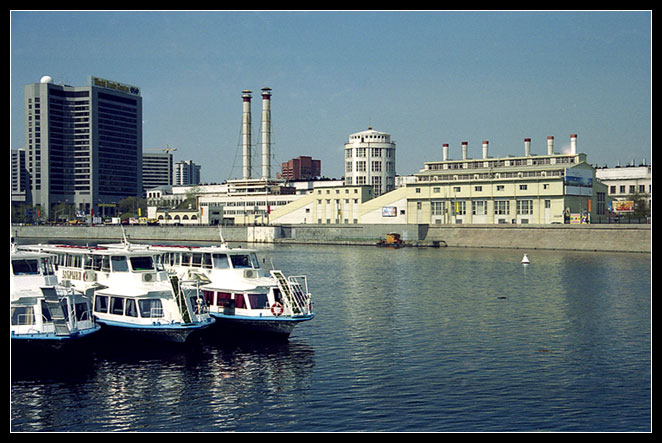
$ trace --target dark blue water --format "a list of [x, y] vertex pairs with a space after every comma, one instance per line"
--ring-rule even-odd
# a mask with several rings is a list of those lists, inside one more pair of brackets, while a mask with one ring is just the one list
[[651, 431], [651, 257], [647, 254], [611, 254], [528, 250], [531, 266], [520, 265], [523, 251], [452, 249], [384, 249], [369, 247], [295, 245], [262, 248], [267, 260], [291, 274], [307, 274], [317, 318], [296, 328], [288, 342], [259, 342], [208, 336], [188, 347], [121, 346], [103, 342], [78, 355], [33, 362], [12, 360], [11, 405], [12, 431], [138, 431], [153, 432], [205, 431]]

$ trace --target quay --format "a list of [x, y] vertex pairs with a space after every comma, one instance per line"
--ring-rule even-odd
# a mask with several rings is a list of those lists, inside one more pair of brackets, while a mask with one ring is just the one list
[[[308, 225], [250, 226], [224, 226], [222, 230], [224, 239], [229, 242], [292, 244], [300, 243], [308, 244], [364, 245], [373, 246], [388, 233], [397, 233], [408, 246], [430, 247], [489, 248], [566, 250], [608, 252], [651, 253], [652, 225], [566, 225], [478, 225], [376, 224]], [[75, 239], [93, 242], [122, 239], [122, 228], [116, 224], [95, 226], [11, 226], [11, 235], [18, 239], [28, 238], [35, 241]], [[129, 225], [123, 227], [129, 239], [135, 242], [219, 242], [219, 230], [217, 226], [159, 226]]]

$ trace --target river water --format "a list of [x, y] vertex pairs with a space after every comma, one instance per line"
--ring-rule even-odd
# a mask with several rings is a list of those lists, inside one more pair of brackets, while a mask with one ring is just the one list
[[11, 431], [138, 432], [350, 432], [354, 431], [423, 432], [551, 431], [566, 432], [651, 432], [651, 399], [651, 256], [647, 254], [615, 254], [560, 251], [527, 251], [532, 264], [525, 266], [520, 263], [524, 251], [487, 249], [422, 248], [386, 249], [362, 246], [268, 245], [258, 247], [266, 260], [290, 275], [307, 274], [317, 316], [313, 320], [297, 326], [287, 342], [274, 342], [208, 335], [185, 347], [99, 342], [86, 352], [60, 358], [13, 358], [11, 364]]

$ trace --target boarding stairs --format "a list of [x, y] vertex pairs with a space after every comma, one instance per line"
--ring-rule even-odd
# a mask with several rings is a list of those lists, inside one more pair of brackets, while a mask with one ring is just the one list
[[44, 297], [46, 306], [50, 314], [55, 330], [56, 336], [66, 336], [70, 335], [70, 332], [65, 315], [56, 290], [54, 287], [42, 287], [41, 290]]
[[282, 272], [278, 270], [271, 270], [271, 275], [277, 280], [280, 291], [283, 296], [283, 300], [286, 308], [294, 315], [306, 315], [310, 314], [310, 295], [308, 292], [306, 276], [293, 276], [286, 278]]

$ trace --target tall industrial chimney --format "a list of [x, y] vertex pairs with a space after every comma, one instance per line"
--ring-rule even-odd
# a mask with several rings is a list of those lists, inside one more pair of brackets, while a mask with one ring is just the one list
[[442, 149], [442, 155], [443, 161], [447, 161], [448, 159], [449, 144], [443, 144]]
[[555, 153], [553, 152], [554, 146], [554, 136], [548, 136], [547, 139], [547, 145], [548, 155], [552, 155]]
[[577, 134], [571, 134], [570, 137], [570, 144], [571, 154], [576, 154], [577, 152], [577, 143], [576, 145], [577, 139]]
[[468, 149], [468, 142], [464, 141], [463, 141], [461, 145], [462, 145], [462, 160], [466, 160], [467, 159]]
[[262, 158], [262, 179], [271, 179], [271, 154], [270, 150], [271, 146], [271, 110], [270, 105], [271, 89], [265, 86], [262, 90], [262, 122], [261, 126]]
[[531, 139], [529, 138], [525, 138], [524, 141], [524, 153], [526, 157], [529, 157], [531, 154], [530, 145], [531, 147]]
[[242, 123], [242, 136], [243, 158], [243, 179], [250, 179], [251, 177], [251, 121], [251, 90], [243, 90], [242, 93], [243, 108]]
[[487, 159], [488, 157], [488, 149], [489, 141], [483, 141], [482, 144], [482, 157], [483, 159]]

